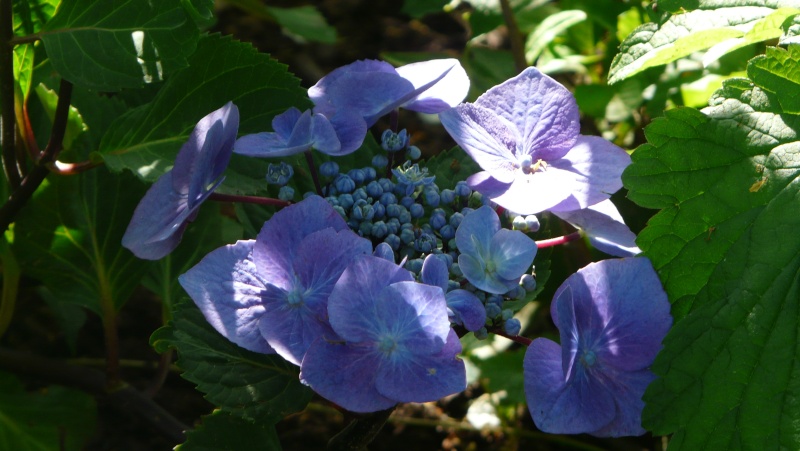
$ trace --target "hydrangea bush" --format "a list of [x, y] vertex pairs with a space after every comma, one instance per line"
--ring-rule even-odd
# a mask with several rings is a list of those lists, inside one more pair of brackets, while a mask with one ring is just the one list
[[[0, 2], [0, 92], [4, 189], [0, 337], [9, 330], [19, 292], [33, 292], [48, 303], [75, 348], [84, 310], [98, 314], [103, 328], [106, 372], [101, 376], [0, 347], [0, 367], [23, 375], [47, 367], [57, 383], [82, 387], [80, 380], [103, 382], [89, 389], [127, 399], [142, 417], [173, 418], [121, 379], [118, 314], [132, 294], [148, 291], [161, 301], [164, 324], [150, 336], [165, 375], [176, 350], [181, 373], [218, 409], [191, 432], [177, 421], [160, 426], [186, 449], [280, 447], [274, 424], [312, 403], [343, 412], [353, 422], [329, 443], [330, 449], [363, 449], [400, 404], [438, 402], [496, 384], [489, 361], [506, 351], [505, 376], [519, 384], [533, 427], [546, 434], [585, 434], [601, 438], [668, 434], [675, 449], [797, 448], [796, 314], [798, 297], [797, 178], [797, 80], [799, 10], [794, 2], [696, 1], [613, 6], [620, 48], [605, 63], [564, 44], [569, 28], [588, 20], [592, 5], [544, 16], [522, 46], [515, 18], [528, 17], [502, 0], [504, 16], [514, 48], [515, 68], [505, 79], [479, 71], [480, 49], [462, 58], [416, 56], [412, 63], [363, 58], [332, 70], [305, 90], [286, 67], [251, 46], [204, 30], [214, 21], [211, 0], [114, 3], [95, 0]], [[0, 412], [13, 426], [0, 426], [0, 441], [16, 449], [81, 449], [92, 434], [95, 408], [90, 396], [53, 386], [39, 396], [30, 395], [16, 375], [0, 373], [10, 390], [0, 396]], [[456, 146], [450, 150], [428, 148], [411, 127], [415, 114], [443, 130]], [[313, 7], [268, 10], [290, 34], [315, 38], [283, 13], [323, 21]], [[709, 89], [695, 105], [681, 64], [692, 60]], [[624, 222], [633, 204], [659, 210], [637, 236]], [[54, 411], [38, 417], [19, 409], [25, 396], [43, 412], [60, 403], [75, 408], [74, 419]], [[741, 52], [753, 52], [740, 74], [720, 69], [742, 63]], [[429, 9], [407, 1], [404, 12], [423, 16]], [[636, 113], [613, 114], [615, 102]], [[639, 134], [647, 115], [659, 116]], [[777, 47], [759, 47], [767, 39], [778, 39]]]

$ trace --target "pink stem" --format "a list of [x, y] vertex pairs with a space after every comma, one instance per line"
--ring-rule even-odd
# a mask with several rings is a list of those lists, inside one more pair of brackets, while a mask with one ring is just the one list
[[581, 236], [580, 232], [576, 231], [567, 235], [546, 240], [536, 241], [537, 248], [539, 249], [559, 245], [578, 240]]
[[498, 328], [499, 329], [490, 329], [489, 332], [493, 333], [525, 346], [530, 346], [532, 340], [528, 338], [517, 335], [512, 336], [507, 334]]
[[232, 195], [217, 193], [212, 193], [209, 197], [210, 200], [225, 202], [237, 202], [252, 203], [262, 205], [285, 207], [291, 204], [290, 202], [272, 198], [267, 198], [254, 196]]

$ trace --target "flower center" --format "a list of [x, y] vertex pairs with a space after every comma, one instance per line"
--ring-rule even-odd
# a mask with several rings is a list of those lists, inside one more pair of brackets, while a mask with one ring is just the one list
[[534, 163], [530, 155], [522, 155], [517, 158], [517, 163], [520, 169], [526, 174], [531, 174], [538, 171], [542, 171], [547, 169], [547, 164], [543, 159], [539, 159]]
[[290, 306], [297, 306], [301, 305], [304, 301], [302, 292], [298, 289], [294, 289], [289, 292], [287, 300]]
[[597, 360], [597, 358], [596, 354], [592, 351], [585, 351], [581, 357], [580, 360], [582, 364], [586, 367], [590, 367], [595, 365]]
[[392, 353], [397, 347], [397, 344], [393, 337], [385, 335], [379, 339], [378, 344], [378, 349], [387, 355]]

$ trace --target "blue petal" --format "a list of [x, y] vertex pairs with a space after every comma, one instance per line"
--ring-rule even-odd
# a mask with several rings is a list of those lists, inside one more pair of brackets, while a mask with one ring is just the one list
[[616, 416], [612, 422], [597, 430], [589, 432], [592, 436], [606, 437], [639, 436], [647, 432], [641, 425], [641, 417], [644, 406], [642, 398], [648, 385], [657, 378], [649, 369], [632, 372], [622, 372], [615, 374], [613, 378], [605, 378], [604, 385], [610, 389], [616, 405]]
[[347, 225], [339, 214], [333, 209], [329, 203], [319, 196], [312, 196], [302, 201], [284, 208], [273, 215], [264, 225], [257, 238], [253, 253], [253, 257], [260, 274], [276, 286], [287, 287], [293, 280], [292, 271], [294, 258], [300, 242], [308, 235], [316, 231], [331, 227], [337, 231], [348, 229]]
[[456, 232], [456, 244], [460, 253], [475, 256], [483, 256], [488, 254], [489, 246], [494, 235], [501, 228], [499, 218], [494, 210], [487, 206], [483, 206], [476, 210], [471, 212], [464, 217]]
[[446, 300], [443, 292], [440, 288], [420, 283], [409, 281], [403, 281], [390, 284], [382, 290], [373, 307], [378, 317], [378, 326], [383, 328], [381, 332], [390, 334], [396, 337], [399, 343], [409, 348], [416, 354], [435, 354], [441, 351], [451, 329], [448, 317]]
[[571, 149], [580, 131], [579, 112], [577, 104], [572, 94], [562, 85], [530, 66], [515, 77], [491, 89], [477, 99], [475, 105], [488, 109], [515, 126], [520, 137], [517, 153], [531, 155], [535, 163], [539, 159], [548, 161], [560, 158]]
[[175, 164], [172, 170], [173, 176], [173, 187], [177, 192], [188, 196], [190, 204], [206, 190], [207, 185], [218, 179], [226, 168], [231, 156], [238, 131], [239, 119], [238, 107], [229, 101], [227, 104], [204, 117], [198, 122], [188, 140], [183, 146], [176, 157]]
[[485, 325], [486, 317], [485, 305], [472, 293], [466, 290], [460, 289], [456, 289], [446, 293], [446, 299], [447, 305], [453, 313], [453, 322], [462, 325], [469, 331], [476, 331]]
[[420, 274], [420, 280], [426, 284], [440, 287], [444, 291], [448, 289], [449, 273], [447, 266], [444, 261], [432, 254], [425, 258]]
[[573, 211], [556, 211], [552, 213], [583, 231], [589, 238], [593, 246], [604, 252], [617, 257], [626, 257], [638, 254], [642, 251], [635, 244], [636, 236], [627, 226], [611, 200], [606, 200], [581, 210]]
[[301, 291], [305, 301], [299, 304], [293, 304], [288, 301], [291, 293], [267, 283], [263, 296], [264, 313], [258, 323], [260, 333], [275, 350], [278, 354], [291, 363], [300, 365], [310, 345], [319, 338], [336, 336], [324, 317], [320, 317], [319, 306], [324, 310], [325, 293], [305, 292], [301, 286], [291, 287]]
[[349, 342], [371, 341], [376, 337], [379, 320], [375, 308], [375, 303], [383, 289], [392, 283], [413, 280], [411, 273], [399, 266], [384, 259], [372, 256], [364, 256], [351, 263], [336, 283], [330, 295], [328, 302], [328, 309], [329, 321], [338, 335]]
[[341, 155], [341, 143], [334, 127], [328, 119], [324, 115], [318, 114], [314, 114], [311, 118], [312, 122], [311, 129], [311, 140], [315, 149], [323, 153], [331, 155]]
[[172, 172], [167, 172], [160, 177], [149, 189], [138, 205], [122, 239], [122, 245], [130, 250], [139, 258], [151, 260], [157, 260], [164, 257], [177, 247], [180, 241], [188, 220], [193, 212], [188, 206], [188, 199], [173, 190]]
[[592, 136], [579, 136], [574, 147], [560, 160], [550, 161], [550, 170], [557, 170], [559, 175], [565, 179], [563, 183], [572, 185], [570, 196], [549, 209], [553, 211], [572, 211], [582, 209], [607, 199], [622, 187], [621, 175], [623, 171], [631, 162], [630, 156], [624, 150], [600, 137]]
[[221, 334], [233, 343], [251, 351], [270, 354], [275, 352], [259, 332], [258, 322], [265, 312], [262, 297], [264, 293], [265, 283], [258, 275], [251, 256], [254, 241], [239, 241], [233, 245], [224, 246], [208, 254], [196, 265], [178, 278], [179, 282], [203, 313], [208, 322]]
[[272, 125], [274, 132], [285, 141], [289, 139], [296, 125], [302, 114], [300, 110], [294, 107], [290, 107], [289, 109], [273, 118]]
[[501, 229], [495, 234], [490, 243], [489, 252], [490, 258], [496, 266], [497, 275], [501, 278], [518, 283], [520, 277], [527, 272], [532, 263], [537, 251], [537, 247], [534, 241], [522, 232], [515, 230]]
[[390, 408], [398, 402], [379, 393], [375, 386], [376, 373], [379, 363], [374, 353], [365, 347], [339, 344], [320, 339], [310, 347], [301, 365], [300, 380], [323, 397], [350, 411], [357, 412], [373, 412]]
[[424, 113], [435, 114], [457, 105], [466, 97], [469, 89], [469, 78], [457, 59], [439, 59], [409, 64], [396, 69], [398, 74], [413, 84], [415, 90], [422, 91], [411, 100], [403, 104], [403, 108]]
[[496, 274], [490, 274], [487, 270], [485, 263], [481, 258], [475, 258], [467, 254], [459, 254], [458, 263], [460, 268], [465, 278], [476, 287], [487, 292], [495, 294], [502, 294], [506, 293], [517, 285], [518, 281], [503, 279], [499, 278]]
[[330, 121], [337, 135], [340, 145], [339, 151], [335, 154], [329, 151], [325, 152], [331, 155], [339, 156], [351, 153], [360, 148], [367, 133], [368, 127], [366, 122], [359, 114], [346, 110], [338, 112], [331, 117]]
[[292, 147], [288, 146], [285, 138], [274, 132], [263, 132], [261, 133], [246, 135], [238, 139], [235, 144], [235, 153], [247, 156], [262, 158], [289, 156], [304, 152], [310, 148], [310, 143], [307, 143]]
[[439, 116], [443, 126], [460, 147], [483, 169], [488, 172], [497, 180], [504, 183], [508, 183], [512, 181], [517, 173], [521, 174], [515, 154], [517, 146], [521, 139], [517, 131], [491, 111], [472, 104], [462, 104], [454, 108], [442, 112]]
[[375, 248], [373, 254], [375, 256], [386, 260], [392, 263], [395, 263], [395, 259], [394, 252], [390, 245], [385, 242], [380, 242]]
[[402, 359], [381, 360], [376, 381], [376, 386], [379, 392], [389, 398], [404, 402], [425, 402], [434, 401], [448, 395], [462, 391], [466, 388], [466, 374], [464, 362], [457, 357], [461, 349], [460, 342], [454, 331], [449, 329], [446, 344], [439, 353], [433, 355], [415, 354], [409, 355]]
[[[645, 368], [651, 364], [661, 347], [661, 342], [671, 326], [670, 305], [656, 273], [648, 258], [623, 258], [606, 260], [588, 265], [569, 277], [556, 292], [551, 312], [554, 321], [561, 331], [563, 344], [566, 336], [584, 336], [595, 344], [598, 357], [605, 364], [621, 370], [633, 371]], [[562, 293], [568, 289], [572, 293], [561, 301]]]
[[572, 379], [568, 384], [562, 370], [561, 350], [560, 346], [548, 339], [538, 338], [527, 349], [523, 363], [524, 383], [527, 403], [536, 426], [544, 432], [563, 434], [575, 434], [595, 431], [611, 423], [617, 414], [613, 397], [602, 385], [586, 376]]

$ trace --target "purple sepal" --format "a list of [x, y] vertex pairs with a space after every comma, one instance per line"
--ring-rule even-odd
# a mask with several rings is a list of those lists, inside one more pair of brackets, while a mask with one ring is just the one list
[[585, 433], [606, 437], [644, 434], [640, 424], [643, 405], [641, 399], [647, 386], [655, 377], [649, 369], [672, 322], [669, 303], [650, 261], [644, 258], [623, 258], [592, 263], [569, 277], [556, 292], [551, 307], [551, 315], [560, 332], [561, 346], [545, 339], [536, 339], [526, 353], [524, 364], [526, 399], [537, 427], [550, 433]]
[[445, 293], [446, 300], [450, 315], [450, 320], [455, 324], [461, 325], [470, 331], [476, 331], [485, 325], [486, 317], [485, 305], [471, 292], [463, 289], [455, 289]]
[[249, 241], [238, 241], [234, 244], [219, 248], [206, 255], [199, 263], [177, 279], [202, 312], [208, 322], [221, 334], [233, 343], [251, 351], [268, 354], [276, 352], [260, 334], [258, 324], [264, 313], [263, 299], [266, 282], [259, 276], [252, 258], [253, 240]]
[[553, 211], [555, 215], [582, 230], [588, 237], [594, 247], [608, 254], [619, 257], [625, 257], [637, 255], [642, 251], [635, 244], [636, 236], [627, 226], [611, 200], [605, 200], [581, 210], [573, 211]]

